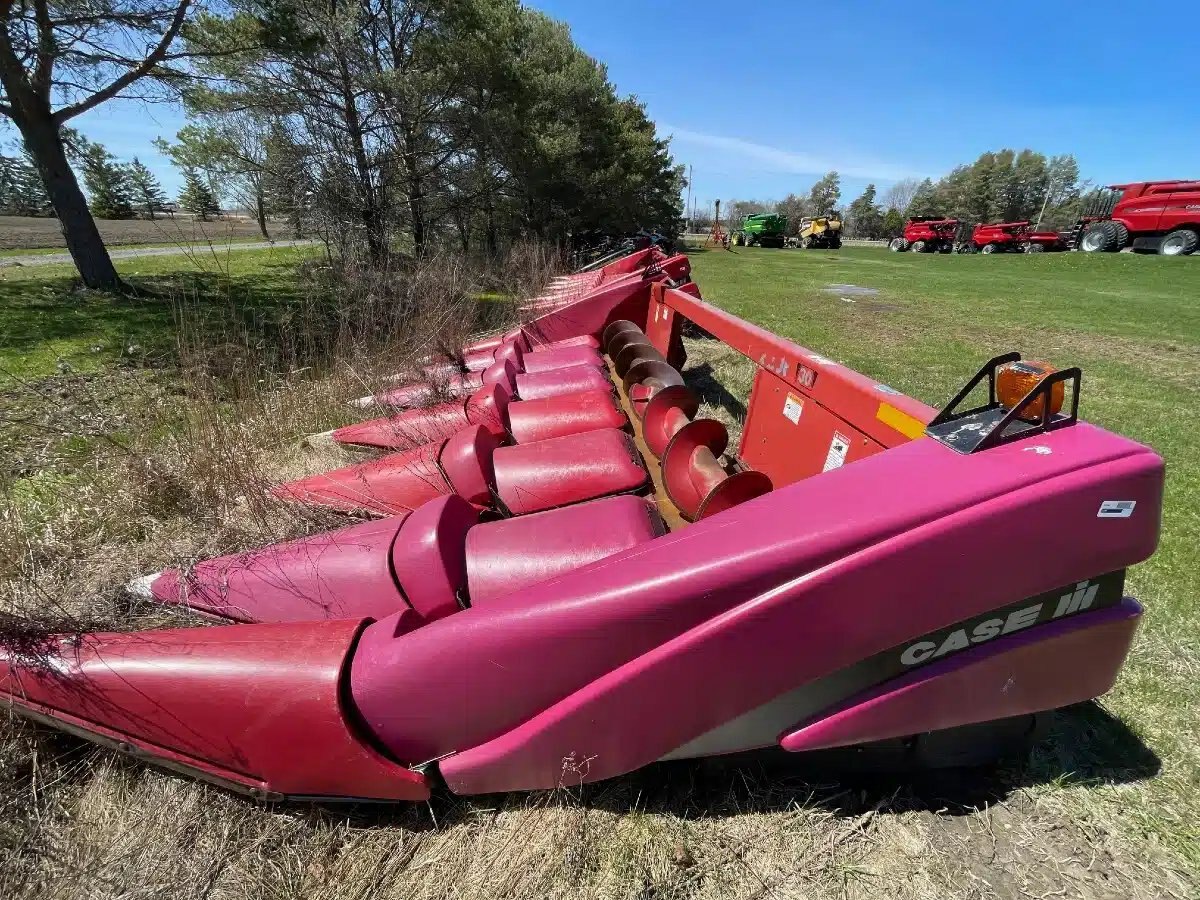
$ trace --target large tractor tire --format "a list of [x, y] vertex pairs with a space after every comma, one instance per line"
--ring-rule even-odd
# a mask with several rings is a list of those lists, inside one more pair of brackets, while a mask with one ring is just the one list
[[973, 254], [977, 252], [976, 246], [970, 242], [963, 242], [957, 248], [957, 253], [967, 255]]
[[1128, 233], [1127, 229], [1115, 222], [1107, 220], [1093, 223], [1086, 228], [1079, 241], [1079, 249], [1085, 252], [1116, 252], [1120, 250], [1124, 242], [1123, 237], [1127, 237]]
[[997, 252], [999, 248], [995, 243], [988, 243], [981, 248], [981, 252], [985, 254], [991, 254]]
[[1179, 229], [1167, 234], [1162, 241], [1159, 252], [1163, 255], [1171, 256], [1178, 255], [1192, 255], [1200, 245], [1200, 236], [1197, 232], [1190, 229]]
[[835, 236], [831, 238], [828, 245], [829, 249], [838, 249], [842, 246], [842, 242], [840, 236]]
[[907, 241], [901, 237], [896, 237], [891, 240], [888, 246], [890, 251], [895, 252], [903, 252], [908, 249]]
[[1025, 252], [1030, 254], [1037, 253], [1041, 253], [1045, 252], [1045, 248], [1043, 244], [1034, 242], [1028, 244], [1025, 249]]
[[917, 240], [912, 243], [909, 248], [913, 253], [924, 253], [927, 245], [925, 241], [921, 240]]

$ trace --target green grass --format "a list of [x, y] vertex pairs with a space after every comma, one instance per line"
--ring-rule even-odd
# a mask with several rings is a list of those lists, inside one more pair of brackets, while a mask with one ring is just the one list
[[163, 256], [116, 260], [117, 270], [142, 296], [122, 296], [80, 289], [74, 268], [68, 264], [18, 268], [0, 268], [0, 374], [28, 380], [50, 375], [67, 366], [79, 372], [97, 371], [125, 357], [150, 358], [169, 351], [175, 339], [175, 312], [180, 303], [226, 317], [233, 308], [245, 313], [282, 305], [298, 293], [295, 264], [317, 252], [310, 248], [277, 248], [224, 253], [217, 247], [185, 256]]
[[[877, 249], [847, 248], [837, 253], [746, 249], [694, 253], [694, 274], [706, 299], [938, 406], [989, 356], [1008, 349], [1084, 368], [1083, 416], [1158, 448], [1169, 469], [1162, 550], [1132, 571], [1128, 588], [1148, 605], [1147, 621], [1126, 671], [1104, 705], [1162, 759], [1162, 773], [1145, 781], [1116, 774], [1145, 765], [1100, 709], [1083, 713], [1035, 756], [1028, 797], [1008, 794], [967, 815], [937, 815], [885, 790], [886, 813], [870, 813], [876, 795], [848, 789], [814, 801], [822, 787], [740, 778], [745, 790], [720, 788], [720, 801], [696, 792], [696, 773], [686, 769], [664, 787], [662, 770], [611, 782], [594, 806], [496, 797], [438, 828], [403, 828], [403, 819], [322, 828], [132, 767], [105, 762], [88, 778], [55, 779], [54, 753], [39, 762], [71, 813], [45, 826], [55, 845], [88, 861], [74, 868], [98, 883], [109, 871], [129, 872], [129, 847], [136, 847], [139, 871], [228, 869], [237, 891], [260, 866], [262, 845], [301, 870], [262, 875], [263, 889], [310, 880], [311, 892], [341, 896], [362, 893], [352, 873], [388, 871], [392, 883], [424, 890], [432, 864], [456, 887], [485, 883], [507, 896], [589, 892], [579, 885], [584, 876], [647, 893], [648, 872], [681, 885], [679, 895], [777, 893], [756, 881], [790, 872], [798, 891], [824, 896], [836, 873], [853, 896], [993, 896], [987, 877], [1012, 877], [1013, 895], [1028, 869], [1068, 892], [1072, 867], [1099, 868], [1092, 885], [1116, 871], [1154, 896], [1165, 871], [1200, 871], [1200, 762], [1194, 736], [1200, 731], [1200, 664], [1194, 603], [1200, 524], [1199, 448], [1193, 432], [1200, 372], [1200, 262], [1127, 256], [961, 257], [894, 255]], [[87, 519], [129, 502], [132, 542], [119, 551], [145, 572], [144, 554], [181, 538], [170, 519], [143, 516], [141, 503], [106, 494], [91, 508], [93, 468], [77, 464], [95, 443], [144, 429], [143, 419], [114, 416], [136, 402], [184, 408], [189, 398], [173, 390], [168, 364], [154, 390], [119, 380], [131, 355], [171, 355], [178, 302], [210, 311], [215, 324], [239, 315], [281, 316], [303, 292], [294, 264], [316, 250], [275, 250], [120, 260], [122, 276], [151, 295], [130, 298], [77, 290], [68, 265], [0, 270], [0, 367], [32, 380], [70, 368], [97, 376], [47, 379], [56, 386], [92, 391], [50, 424], [72, 429], [60, 448], [46, 450], [41, 434], [15, 448], [29, 458], [7, 489], [39, 534], [59, 535], [64, 503], [87, 535], [74, 570], [106, 585], [120, 582], [105, 556], [113, 547], [87, 530]], [[39, 415], [61, 401], [14, 389], [14, 422]], [[529, 890], [494, 885], [501, 873], [540, 873]], [[837, 282], [879, 289], [874, 297], [822, 290]], [[106, 410], [86, 434], [74, 422], [93, 406]], [[218, 857], [196, 834], [232, 835]], [[170, 415], [154, 414], [155, 427], [170, 427]], [[727, 385], [744, 398], [748, 383]], [[65, 792], [81, 784], [81, 802]], [[514, 864], [512, 847], [528, 849]]]
[[[1166, 459], [1168, 472], [1161, 546], [1153, 559], [1131, 570], [1127, 589], [1147, 605], [1145, 623], [1124, 674], [1105, 702], [1162, 760], [1162, 773], [1151, 781], [1114, 790], [1103, 811], [1200, 866], [1200, 751], [1200, 630], [1195, 603], [1200, 589], [1200, 434], [1200, 259], [1172, 259], [1129, 255], [953, 256], [894, 254], [875, 248], [843, 248], [839, 253], [737, 248], [737, 252], [710, 251], [693, 254], [693, 275], [706, 299], [933, 405], [941, 406], [985, 360], [1007, 350], [1083, 369], [1081, 416], [1153, 447]], [[822, 290], [833, 283], [878, 289], [874, 297]], [[1077, 803], [1097, 802], [1094, 794], [1082, 794]]]

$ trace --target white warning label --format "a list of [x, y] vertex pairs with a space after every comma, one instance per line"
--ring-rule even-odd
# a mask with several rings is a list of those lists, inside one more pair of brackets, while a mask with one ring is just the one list
[[850, 446], [850, 439], [835, 431], [828, 451], [823, 470], [824, 473], [844, 465]]
[[1136, 501], [1130, 500], [1107, 500], [1102, 502], [1097, 517], [1104, 518], [1125, 518], [1130, 517], [1133, 513], [1136, 505]]
[[803, 399], [791, 393], [788, 393], [786, 399], [783, 409], [784, 416], [794, 424], [798, 424], [803, 411]]

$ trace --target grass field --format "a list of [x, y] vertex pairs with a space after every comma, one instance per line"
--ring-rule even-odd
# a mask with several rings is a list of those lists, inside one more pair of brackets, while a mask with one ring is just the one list
[[74, 267], [68, 264], [0, 269], [0, 370], [11, 376], [34, 378], [60, 371], [64, 367], [91, 373], [124, 359], [150, 360], [173, 349], [176, 305], [182, 303], [213, 306], [217, 315], [283, 305], [298, 294], [295, 265], [319, 251], [313, 248], [282, 247], [224, 253], [219, 247], [199, 249], [182, 257], [146, 257], [114, 261], [120, 275], [145, 296], [118, 297], [79, 289]]
[[[1058, 799], [1081, 820], [1119, 831], [1136, 846], [1170, 849], [1179, 862], [1200, 870], [1200, 616], [1195, 605], [1200, 588], [1200, 446], [1194, 425], [1200, 402], [1200, 260], [1070, 254], [1033, 256], [946, 256], [894, 254], [872, 248], [812, 253], [741, 248], [736, 252], [712, 251], [694, 254], [694, 276], [707, 299], [938, 407], [989, 357], [1015, 348], [1027, 356], [1084, 369], [1081, 416], [1155, 447], [1167, 461], [1168, 475], [1161, 548], [1155, 558], [1131, 571], [1128, 589], [1147, 604], [1147, 618], [1126, 673], [1103, 703], [1162, 760], [1160, 774], [1120, 786], [1098, 784], [1058, 791]], [[1101, 783], [1126, 762], [1118, 758], [1096, 768]], [[828, 288], [834, 284], [877, 289], [873, 295]], [[1081, 749], [1060, 744], [1050, 749], [1072, 759]]]
[[[706, 299], [937, 406], [988, 357], [1009, 349], [1084, 369], [1082, 416], [1154, 446], [1168, 461], [1168, 484], [1161, 550], [1130, 573], [1128, 589], [1147, 604], [1146, 622], [1119, 685], [1102, 703], [1065, 711], [1027, 765], [908, 781], [834, 780], [817, 772], [690, 764], [663, 765], [578, 792], [458, 799], [441, 796], [428, 809], [265, 807], [21, 725], [0, 764], [0, 895], [37, 897], [336, 898], [819, 898], [1196, 897], [1200, 889], [1200, 632], [1194, 607], [1200, 527], [1200, 445], [1192, 431], [1200, 385], [1200, 260], [1121, 256], [961, 257], [898, 255], [867, 247], [830, 253], [746, 249], [694, 253], [694, 275]], [[191, 400], [173, 381], [174, 303], [187, 296], [211, 315], [281, 316], [304, 290], [293, 273], [298, 251], [248, 251], [215, 263], [170, 259], [125, 260], [121, 272], [153, 295], [132, 299], [73, 292], [68, 268], [0, 271], [0, 366], [11, 374], [0, 401], [6, 436], [35, 417], [19, 400], [29, 395], [72, 406], [65, 422], [84, 431], [82, 453], [59, 440], [12, 442], [26, 457], [0, 471], [36, 509], [39, 590], [84, 596], [107, 616], [146, 616], [118, 597], [122, 580], [173, 559], [261, 543], [240, 500], [180, 483], [223, 463], [182, 466], [151, 440], [118, 466], [151, 473], [151, 483], [111, 493], [110, 460], [94, 447], [109, 435], [127, 441], [163, 410], [186, 410]], [[269, 426], [223, 401], [217, 412], [271, 466], [296, 465], [294, 440], [306, 423]], [[693, 342], [687, 376], [745, 398], [751, 372], [745, 361], [706, 342]], [[5, 601], [3, 573], [23, 560], [0, 558], [0, 607]], [[276, 421], [294, 397], [262, 406]]]
[[[230, 241], [263, 240], [257, 223], [247, 218], [230, 218], [200, 221], [182, 213], [172, 217], [161, 217], [153, 221], [140, 219], [120, 220], [96, 220], [101, 234], [108, 246], [160, 246], [182, 244], [222, 243]], [[45, 217], [0, 216], [0, 256], [33, 252], [57, 252], [66, 249], [57, 219]], [[268, 223], [272, 238], [287, 236], [279, 225]]]

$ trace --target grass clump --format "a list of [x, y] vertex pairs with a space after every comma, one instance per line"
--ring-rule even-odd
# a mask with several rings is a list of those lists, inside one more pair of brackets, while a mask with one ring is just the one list
[[[1148, 601], [1149, 619], [1116, 692], [1103, 702], [1062, 712], [1030, 762], [982, 774], [944, 773], [917, 781], [834, 779], [819, 771], [719, 760], [662, 765], [576, 791], [460, 799], [441, 792], [428, 807], [268, 807], [138, 764], [18, 720], [0, 723], [0, 897], [327, 898], [651, 898], [886, 897], [910, 900], [1039, 896], [1164, 898], [1196, 895], [1196, 675], [1194, 597], [1195, 485], [1189, 472], [1187, 364], [1199, 343], [1185, 308], [1194, 270], [1128, 270], [1124, 259], [915, 257], [846, 249], [837, 254], [761, 250], [696, 254], [693, 264], [705, 298], [933, 404], [943, 402], [985, 357], [1015, 345], [1028, 354], [1085, 366], [1084, 416], [1158, 446], [1171, 467], [1164, 549], [1130, 576], [1131, 589]], [[469, 332], [512, 320], [511, 298], [535, 293], [548, 267], [533, 250], [502, 267], [482, 270], [443, 260], [376, 273], [311, 255], [277, 268], [271, 255], [241, 254], [243, 269], [148, 275], [171, 297], [158, 306], [161, 354], [141, 361], [107, 357], [90, 372], [29, 371], [4, 397], [32, 397], [5, 429], [0, 470], [0, 607], [12, 615], [39, 616], [39, 628], [9, 636], [36, 643], [45, 631], [202, 623], [132, 602], [119, 588], [131, 576], [342, 524], [346, 519], [273, 502], [266, 486], [347, 461], [341, 450], [301, 447], [299, 437], [362, 417], [344, 402], [381, 386], [432, 346], [459, 347]], [[752, 374], [741, 359], [690, 335], [688, 376], [702, 393], [706, 410], [737, 427]], [[1166, 298], [1162, 326], [1123, 323], [1145, 292]], [[879, 296], [847, 303], [821, 289], [831, 283], [877, 287]]]

